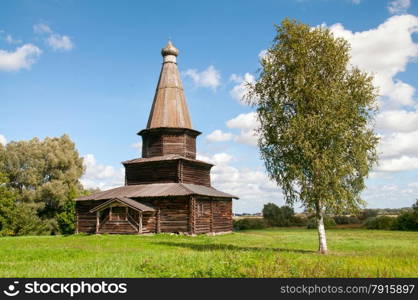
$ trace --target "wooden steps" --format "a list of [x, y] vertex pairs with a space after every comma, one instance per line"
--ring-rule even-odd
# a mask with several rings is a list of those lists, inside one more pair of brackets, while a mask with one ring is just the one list
[[124, 220], [120, 220], [118, 221], [108, 221], [104, 223], [104, 224], [100, 226], [99, 233], [102, 234], [106, 233], [109, 234], [138, 234], [138, 230], [128, 221]]

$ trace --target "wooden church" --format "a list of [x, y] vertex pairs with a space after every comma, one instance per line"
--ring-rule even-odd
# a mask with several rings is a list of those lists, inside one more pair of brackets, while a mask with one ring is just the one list
[[232, 199], [237, 197], [217, 190], [211, 186], [210, 171], [213, 165], [196, 159], [196, 137], [201, 133], [193, 129], [176, 61], [178, 50], [170, 42], [162, 49], [163, 63], [154, 99], [146, 128], [138, 133], [142, 138], [142, 157], [122, 162], [125, 168], [125, 185], [120, 187], [82, 197], [76, 199], [76, 232], [81, 233], [143, 234], [161, 232], [194, 234], [213, 233], [223, 233], [232, 231]]

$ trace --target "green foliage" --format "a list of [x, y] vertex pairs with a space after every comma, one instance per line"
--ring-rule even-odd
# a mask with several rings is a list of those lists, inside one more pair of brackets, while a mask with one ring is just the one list
[[32, 208], [24, 204], [17, 204], [14, 208], [9, 215], [10, 222], [7, 228], [6, 227], [5, 235], [19, 236], [20, 235], [37, 235], [48, 234], [49, 232], [48, 224], [40, 219], [37, 215], [36, 211]]
[[308, 221], [309, 220], [305, 217], [295, 215], [295, 216], [292, 217], [292, 226], [306, 226]]
[[[6, 146], [0, 146], [0, 172], [5, 178], [3, 185], [5, 189], [13, 193], [13, 205], [9, 206], [9, 210], [22, 213], [21, 217], [17, 214], [9, 212], [3, 214], [8, 216], [8, 225], [13, 227], [7, 231], [13, 235], [43, 233], [47, 231], [55, 235], [58, 231], [69, 233], [74, 223], [74, 213], [70, 207], [74, 198], [83, 191], [79, 179], [83, 172], [82, 158], [80, 158], [74, 144], [66, 134], [58, 138], [46, 138], [42, 140], [35, 138], [28, 141], [9, 142]], [[31, 221], [33, 226], [28, 226]]]
[[370, 218], [376, 217], [378, 214], [378, 209], [363, 209], [359, 215], [359, 219], [362, 220], [366, 220]]
[[397, 217], [393, 225], [393, 229], [398, 230], [404, 230], [417, 231], [418, 229], [418, 200], [416, 200], [412, 207], [412, 211], [408, 211], [401, 214]]
[[260, 218], [241, 218], [243, 219], [233, 220], [233, 228], [236, 230], [241, 230], [258, 229], [262, 229], [267, 227], [266, 221]]
[[37, 215], [35, 210], [29, 206], [23, 203], [16, 203], [17, 194], [13, 189], [7, 186], [8, 180], [4, 174], [0, 173], [0, 236], [5, 236], [10, 235], [14, 236], [21, 235], [30, 235], [45, 234], [47, 231], [47, 226]]
[[262, 211], [263, 217], [266, 221], [269, 226], [275, 226], [282, 227], [291, 226], [293, 223], [294, 214], [294, 210], [290, 207], [289, 206], [285, 206], [279, 207], [273, 203], [267, 203], [269, 204], [265, 204]]
[[[325, 229], [327, 229], [332, 228], [336, 226], [336, 221], [335, 223], [334, 219], [329, 216], [324, 216], [324, 223]], [[307, 225], [307, 229], [316, 229], [318, 226], [317, 221], [315, 216], [312, 216], [308, 218]]]
[[334, 216], [333, 218], [336, 224], [341, 225], [355, 224], [359, 224], [362, 222], [355, 216], [350, 216], [340, 215], [336, 215], [338, 216]]
[[389, 230], [393, 229], [396, 221], [396, 219], [392, 217], [386, 216], [380, 216], [367, 219], [363, 226], [368, 229], [372, 229]]
[[71, 234], [75, 232], [75, 201], [71, 200], [68, 200], [64, 206], [63, 211], [57, 215], [57, 221], [60, 233], [63, 234]]
[[393, 229], [396, 230], [413, 231], [417, 231], [418, 229], [418, 215], [412, 212], [408, 212], [400, 215], [396, 218], [393, 225]]
[[322, 214], [324, 210], [334, 213], [354, 211], [364, 204], [359, 194], [365, 187], [364, 179], [377, 160], [376, 148], [378, 139], [371, 126], [377, 107], [377, 94], [372, 82], [372, 77], [349, 64], [349, 44], [343, 38], [335, 38], [327, 27], [313, 27], [286, 19], [277, 28], [277, 34], [265, 57], [261, 62], [262, 68], [257, 82], [250, 86], [250, 93], [246, 99], [256, 107], [260, 126], [258, 130], [260, 151], [270, 178], [276, 181], [281, 187], [287, 203], [292, 204], [299, 201], [307, 208], [313, 208], [317, 214]]

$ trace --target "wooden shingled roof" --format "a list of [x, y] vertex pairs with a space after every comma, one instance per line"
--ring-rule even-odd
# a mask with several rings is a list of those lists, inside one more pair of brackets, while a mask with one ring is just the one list
[[109, 205], [114, 202], [118, 202], [129, 207], [138, 211], [148, 212], [149, 211], [155, 211], [155, 209], [154, 208], [129, 198], [125, 197], [117, 197], [109, 200], [97, 206], [90, 210], [91, 213], [94, 212], [101, 210]]
[[178, 54], [178, 51], [172, 44], [170, 40], [166, 47], [162, 49], [162, 54], [164, 59], [152, 106], [147, 125], [147, 129], [164, 127], [177, 128], [185, 128], [192, 129], [192, 125], [191, 120], [187, 106], [184, 92], [179, 72], [177, 67], [176, 58]]
[[77, 198], [76, 201], [91, 200], [104, 200], [123, 197], [130, 198], [149, 198], [158, 197], [179, 196], [196, 195], [223, 198], [232, 198], [239, 199], [236, 196], [222, 192], [212, 187], [210, 187], [192, 184], [176, 183], [156, 183], [154, 184], [130, 185], [116, 188], [101, 192], [95, 193], [94, 194]]
[[157, 156], [145, 158], [139, 158], [123, 161], [122, 164], [125, 165], [138, 163], [142, 163], [158, 161], [177, 160], [181, 159], [182, 160], [192, 161], [195, 162], [207, 165], [212, 165], [213, 167], [213, 164], [200, 160], [189, 158], [176, 154], [169, 154], [167, 155], [161, 156]]

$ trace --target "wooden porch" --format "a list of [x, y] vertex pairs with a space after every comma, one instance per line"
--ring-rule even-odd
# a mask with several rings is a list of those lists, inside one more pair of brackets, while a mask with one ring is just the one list
[[105, 233], [110, 234], [141, 234], [157, 232], [156, 210], [153, 208], [129, 198], [114, 198], [99, 205], [90, 210], [91, 213], [96, 213], [96, 234], [101, 234]]

